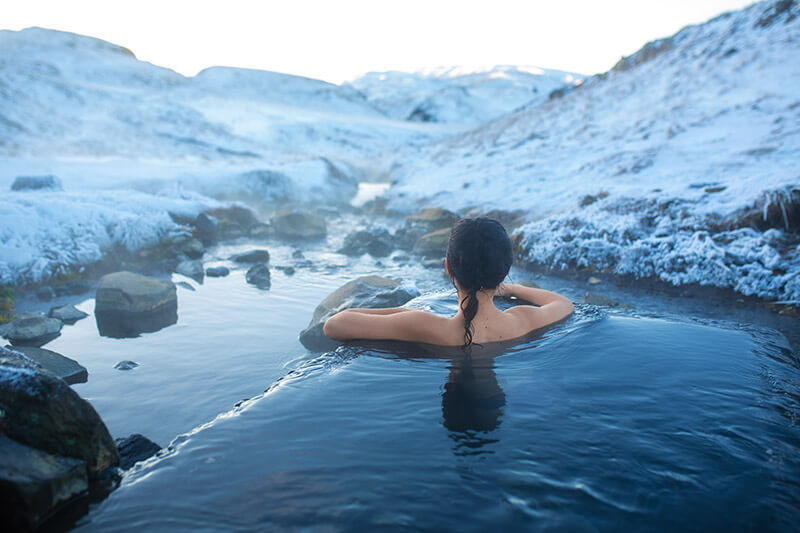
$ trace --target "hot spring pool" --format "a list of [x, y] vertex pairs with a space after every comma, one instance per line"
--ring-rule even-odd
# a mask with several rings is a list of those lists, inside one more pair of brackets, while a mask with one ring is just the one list
[[[797, 364], [782, 335], [770, 329], [606, 311], [581, 305], [570, 319], [516, 346], [475, 351], [470, 357], [410, 345], [345, 346], [326, 354], [310, 354], [295, 346], [297, 327], [259, 349], [234, 326], [224, 334], [227, 351], [215, 343], [193, 368], [183, 349], [176, 349], [175, 360], [198, 373], [206, 361], [218, 360], [202, 391], [174, 409], [163, 405], [164, 424], [172, 424], [169, 413], [202, 413], [215, 408], [202, 398], [253, 397], [234, 408], [184, 430], [165, 453], [134, 468], [115, 492], [77, 523], [80, 530], [288, 530], [359, 531], [376, 529], [467, 530], [792, 530], [800, 520], [800, 388]], [[310, 307], [282, 297], [275, 281], [272, 294], [258, 294], [268, 309], [286, 308], [283, 328], [308, 317]], [[456, 306], [453, 294], [435, 293], [417, 302], [445, 314]], [[145, 379], [135, 372], [160, 365], [156, 356], [130, 374], [116, 373], [114, 380]], [[112, 429], [126, 425], [100, 403], [100, 411]], [[314, 289], [322, 296], [341, 281], [334, 276]], [[147, 426], [157, 427], [158, 415], [145, 406]], [[149, 336], [128, 341], [145, 354]], [[219, 371], [225, 365], [238, 377], [231, 385]], [[236, 366], [261, 360], [242, 377]], [[160, 370], [183, 387], [175, 369]], [[182, 321], [193, 313], [183, 302]], [[205, 283], [233, 283], [234, 277]], [[430, 286], [445, 286], [429, 276]], [[164, 354], [165, 366], [177, 364]], [[168, 328], [151, 337], [170, 335]]]

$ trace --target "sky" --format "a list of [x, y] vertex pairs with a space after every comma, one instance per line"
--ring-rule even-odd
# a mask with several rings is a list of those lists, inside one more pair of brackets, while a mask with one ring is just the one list
[[0, 28], [15, 30], [36, 26], [73, 32], [100, 38], [131, 49], [139, 58], [190, 76], [209, 66], [221, 65], [262, 69], [317, 78], [336, 83], [353, 79], [366, 72], [392, 70], [410, 71], [439, 66], [461, 66], [526, 65], [590, 74], [608, 70], [621, 56], [631, 54], [648, 41], [673, 34], [686, 25], [702, 22], [720, 13], [750, 5], [750, 0], [618, 0], [528, 1], [414, 0], [392, 1], [331, 0], [325, 1], [297, 0], [191, 0], [1, 0], [0, 5]]

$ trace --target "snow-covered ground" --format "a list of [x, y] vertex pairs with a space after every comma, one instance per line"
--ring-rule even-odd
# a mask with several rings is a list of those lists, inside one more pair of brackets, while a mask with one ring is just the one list
[[532, 222], [521, 229], [527, 260], [557, 268], [590, 266], [622, 274], [660, 278], [674, 284], [710, 284], [768, 298], [800, 300], [800, 254], [797, 239], [800, 186], [800, 5], [779, 2], [758, 4], [683, 30], [672, 37], [651, 43], [606, 74], [596, 76], [559, 98], [531, 105], [458, 136], [434, 144], [404, 158], [396, 173], [399, 184], [391, 189], [391, 206], [408, 210], [427, 204], [465, 210], [523, 210]]
[[356, 195], [359, 182], [395, 182], [387, 193], [391, 207], [406, 212], [430, 205], [471, 212], [497, 209], [522, 212], [529, 222], [521, 229], [526, 259], [556, 268], [589, 266], [621, 274], [659, 278], [669, 282], [712, 284], [771, 299], [800, 300], [800, 252], [797, 239], [800, 203], [800, 8], [796, 2], [763, 2], [649, 44], [608, 73], [584, 79], [566, 72], [518, 67], [495, 67], [478, 71], [454, 68], [412, 73], [371, 73], [342, 86], [296, 76], [215, 66], [191, 78], [136, 59], [127, 49], [95, 39], [51, 30], [0, 31], [0, 190], [7, 191], [16, 176], [52, 174], [63, 180], [64, 192], [4, 192], [0, 197], [0, 283], [35, 281], [67, 266], [93, 261], [108, 247], [122, 245], [135, 249], [175, 229], [167, 212], [195, 213], [219, 201], [347, 202]]

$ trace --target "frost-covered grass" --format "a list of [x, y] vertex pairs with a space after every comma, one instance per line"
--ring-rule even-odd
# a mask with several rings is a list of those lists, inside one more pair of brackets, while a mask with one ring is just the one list
[[13, 192], [0, 195], [0, 283], [9, 284], [38, 281], [67, 271], [71, 267], [98, 261], [106, 250], [119, 246], [132, 251], [156, 244], [178, 227], [168, 213], [191, 216], [218, 204], [213, 200], [191, 193], [169, 196], [152, 195], [128, 190], [109, 191], [55, 192]]
[[[770, 215], [779, 206], [784, 210], [800, 192], [800, 5], [781, 2], [758, 4], [685, 29], [674, 36], [648, 45], [607, 74], [595, 76], [559, 98], [533, 105], [406, 157], [398, 170], [399, 182], [391, 191], [390, 207], [410, 211], [424, 204], [466, 210], [523, 210], [533, 222], [523, 227], [525, 259], [554, 267], [589, 266], [641, 277], [655, 277], [674, 284], [697, 283], [714, 285], [768, 298], [800, 300], [797, 225], [788, 213], [782, 217]], [[579, 207], [586, 197], [603, 198], [586, 207]], [[776, 5], [791, 6], [780, 13]]]

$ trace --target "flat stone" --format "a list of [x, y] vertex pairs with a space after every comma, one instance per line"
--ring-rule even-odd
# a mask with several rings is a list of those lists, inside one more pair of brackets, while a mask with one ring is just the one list
[[219, 266], [215, 267], [210, 267], [206, 269], [206, 275], [209, 277], [224, 277], [229, 275], [230, 271], [227, 267], [223, 266]]
[[276, 236], [287, 239], [292, 239], [307, 240], [324, 238], [327, 234], [327, 229], [325, 220], [321, 217], [308, 211], [302, 210], [285, 210], [276, 212], [271, 221], [271, 225]]
[[184, 261], [178, 264], [174, 272], [184, 275], [193, 279], [199, 283], [202, 283], [205, 273], [204, 267], [202, 261], [196, 260], [189, 261]]
[[248, 284], [252, 284], [261, 289], [269, 289], [271, 286], [271, 277], [269, 269], [264, 263], [260, 263], [251, 267], [246, 273], [245, 279]]
[[47, 317], [41, 314], [35, 313], [25, 313], [18, 316], [11, 324], [6, 336], [14, 345], [40, 346], [59, 336], [63, 324], [61, 320], [54, 318]]
[[105, 425], [92, 406], [62, 380], [25, 356], [11, 349], [0, 347], [0, 403], [3, 415], [0, 432], [20, 443], [57, 456], [74, 458], [83, 461], [90, 476], [120, 463], [116, 446]]
[[40, 526], [57, 510], [69, 502], [88, 493], [88, 477], [85, 463], [79, 459], [59, 457], [19, 443], [0, 434], [0, 513], [3, 517], [3, 528], [7, 531], [18, 531], [31, 530]]
[[88, 380], [88, 373], [87, 369], [74, 360], [53, 351], [41, 348], [29, 346], [14, 346], [15, 350], [22, 353], [45, 369], [51, 372], [69, 384], [83, 383]]
[[326, 320], [335, 314], [345, 309], [353, 307], [364, 308], [384, 308], [401, 306], [420, 294], [416, 289], [405, 286], [398, 280], [373, 275], [360, 277], [347, 282], [325, 298], [317, 307], [308, 326], [300, 334], [300, 341], [306, 348], [316, 351], [323, 351], [332, 349], [341, 344], [325, 336], [323, 327]]
[[63, 305], [50, 308], [48, 315], [52, 318], [60, 319], [64, 324], [73, 324], [78, 321], [89, 316], [88, 314], [71, 305]]
[[102, 276], [97, 289], [95, 311], [124, 311], [134, 313], [141, 313], [150, 312], [173, 305], [177, 306], [176, 286], [170, 281], [152, 277], [144, 276], [130, 272], [124, 271]]
[[143, 461], [153, 456], [160, 451], [162, 447], [143, 436], [139, 434], [133, 434], [128, 437], [116, 439], [116, 444], [120, 454], [120, 468], [126, 470], [132, 467], [138, 462]]
[[177, 301], [176, 286], [170, 281], [122, 271], [102, 277], [97, 290], [95, 309], [95, 316], [100, 334], [107, 337], [118, 338], [135, 337], [142, 333], [157, 331], [177, 322]]
[[233, 255], [230, 259], [235, 262], [240, 263], [247, 263], [251, 264], [258, 263], [269, 263], [270, 255], [267, 250], [259, 249]]

